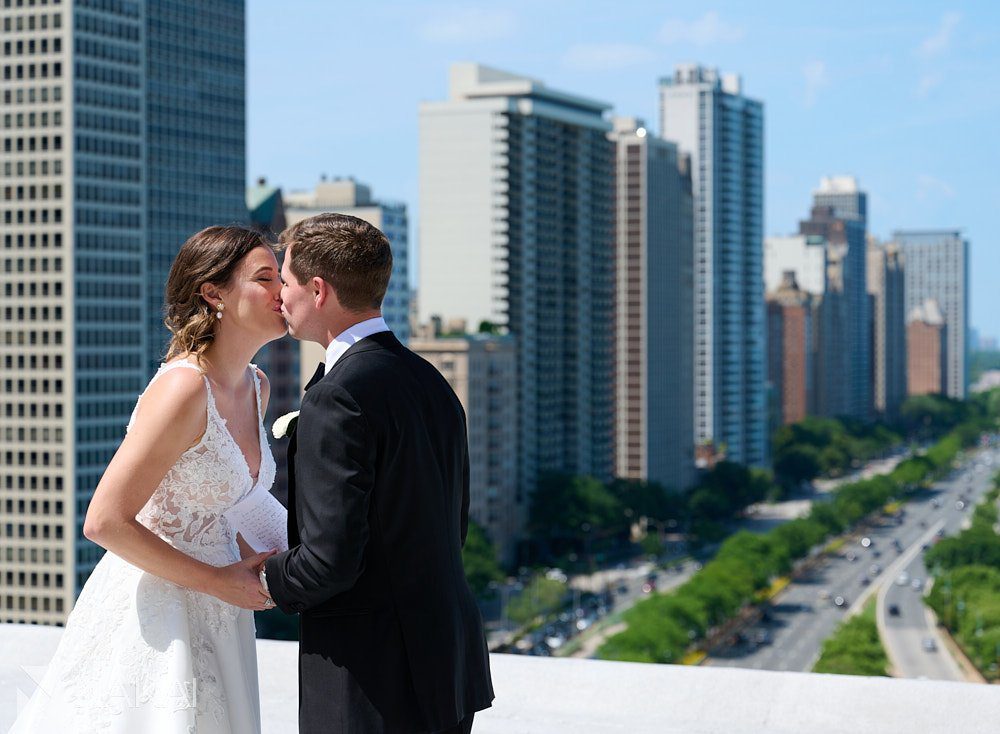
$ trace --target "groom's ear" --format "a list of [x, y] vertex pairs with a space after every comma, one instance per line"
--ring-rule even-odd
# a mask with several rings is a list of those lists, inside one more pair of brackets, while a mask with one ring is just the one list
[[331, 287], [323, 278], [315, 276], [309, 281], [314, 292], [315, 305], [319, 308], [323, 308], [329, 298], [335, 297]]

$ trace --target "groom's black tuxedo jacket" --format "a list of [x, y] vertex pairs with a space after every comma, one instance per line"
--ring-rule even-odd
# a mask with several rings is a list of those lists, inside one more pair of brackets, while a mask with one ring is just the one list
[[487, 649], [480, 614], [464, 576], [461, 552], [467, 533], [469, 502], [469, 464], [465, 413], [453, 390], [433, 366], [401, 345], [390, 332], [381, 332], [355, 343], [324, 377], [319, 369], [303, 398], [298, 422], [289, 444], [288, 550], [266, 561], [267, 582], [274, 602], [286, 613], [300, 613], [300, 731], [438, 731], [455, 725], [470, 714], [489, 706], [493, 698]]

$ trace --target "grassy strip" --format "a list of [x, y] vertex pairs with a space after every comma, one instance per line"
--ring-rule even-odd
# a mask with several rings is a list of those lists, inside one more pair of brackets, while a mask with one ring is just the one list
[[955, 537], [944, 539], [926, 553], [925, 562], [936, 580], [927, 599], [928, 604], [982, 675], [991, 682], [1000, 679], [1000, 537], [995, 530], [998, 520], [997, 500], [1000, 496], [1000, 473], [994, 479], [994, 487], [974, 511], [970, 527]]
[[820, 658], [814, 667], [813, 672], [847, 675], [886, 676], [889, 662], [878, 633], [875, 616], [876, 610], [874, 597], [865, 606], [861, 613], [841, 623], [830, 638], [824, 641]]

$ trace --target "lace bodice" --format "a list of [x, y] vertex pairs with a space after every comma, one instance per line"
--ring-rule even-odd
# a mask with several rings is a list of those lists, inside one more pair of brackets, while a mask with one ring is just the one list
[[[186, 450], [170, 469], [135, 519], [172, 545], [205, 562], [221, 565], [240, 559], [235, 534], [224, 513], [257, 486], [270, 487], [275, 475], [275, 465], [263, 425], [259, 378], [255, 365], [250, 365], [256, 394], [261, 462], [256, 480], [251, 476], [247, 461], [218, 410], [208, 377], [195, 364], [185, 361], [176, 361], [161, 366], [148, 385], [171, 369], [180, 368], [194, 369], [203, 375], [207, 392], [207, 419], [205, 432], [197, 444]], [[142, 396], [140, 396], [126, 430], [131, 429]]]

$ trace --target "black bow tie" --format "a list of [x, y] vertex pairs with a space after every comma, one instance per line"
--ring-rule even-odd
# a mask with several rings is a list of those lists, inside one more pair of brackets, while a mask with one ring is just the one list
[[314, 374], [305, 387], [304, 390], [308, 390], [326, 375], [325, 363], [321, 362], [318, 366]]

